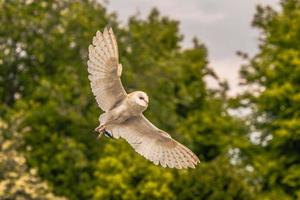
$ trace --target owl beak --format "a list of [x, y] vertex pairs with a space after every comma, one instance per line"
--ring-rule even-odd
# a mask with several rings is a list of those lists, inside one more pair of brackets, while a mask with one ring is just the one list
[[148, 105], [148, 101], [144, 99], [143, 101]]

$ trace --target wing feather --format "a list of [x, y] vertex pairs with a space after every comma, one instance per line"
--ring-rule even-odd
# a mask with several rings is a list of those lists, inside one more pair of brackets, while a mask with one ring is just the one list
[[166, 149], [167, 161], [167, 163], [168, 167], [173, 168], [173, 167], [172, 163], [173, 159], [171, 152], [169, 149]]
[[179, 163], [177, 156], [178, 155], [174, 152], [176, 151], [171, 151], [172, 156], [173, 158], [172, 163], [173, 161], [173, 167], [178, 168], [179, 167], [178, 163]]
[[115, 56], [112, 45], [111, 37], [109, 32], [107, 28], [105, 28], [104, 31], [103, 35], [105, 39], [105, 44], [110, 55], [114, 56], [115, 58]]
[[153, 150], [155, 152], [153, 153], [155, 156], [154, 164], [157, 165], [159, 164], [159, 160], [160, 156], [159, 158], [160, 155], [161, 147], [159, 146]]
[[120, 137], [126, 140], [135, 150], [138, 153], [155, 164], [159, 164], [164, 167], [176, 168], [180, 169], [189, 167], [193, 168], [200, 162], [197, 156], [193, 152], [183, 145], [172, 139], [170, 135], [156, 127], [150, 122], [142, 115], [133, 117], [120, 124], [113, 124], [105, 127], [112, 132], [113, 136], [116, 134], [116, 138]]
[[118, 57], [118, 47], [117, 42], [114, 36], [114, 34], [112, 28], [111, 29], [110, 27], [109, 32], [112, 42], [113, 47], [114, 49], [114, 53], [116, 54], [114, 54], [118, 61], [119, 58]]
[[120, 78], [122, 70], [122, 65], [118, 61], [119, 58], [118, 53], [117, 43], [114, 35], [111, 28], [109, 29], [105, 28], [102, 34], [99, 30], [93, 38], [92, 44], [89, 47], [89, 59], [87, 63], [89, 76], [88, 77], [91, 83], [92, 91], [100, 108], [105, 111], [111, 110], [117, 103], [121, 101], [125, 98], [127, 94], [121, 82]]

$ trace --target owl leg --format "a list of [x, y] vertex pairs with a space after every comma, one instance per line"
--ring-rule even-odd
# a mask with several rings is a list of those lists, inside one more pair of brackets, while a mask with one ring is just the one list
[[113, 138], [112, 134], [109, 132], [105, 130], [105, 126], [103, 125], [99, 125], [96, 129], [95, 127], [95, 131], [98, 132], [99, 132], [99, 134], [97, 138], [100, 139], [100, 138], [103, 134], [103, 132], [105, 136], [111, 138]]
[[94, 129], [96, 130], [94, 131], [99, 132], [103, 132], [105, 129], [104, 125], [100, 125]]
[[99, 126], [95, 128], [95, 131], [99, 133], [97, 138], [100, 139], [100, 138], [103, 134], [105, 132], [105, 128], [104, 125], [99, 125]]

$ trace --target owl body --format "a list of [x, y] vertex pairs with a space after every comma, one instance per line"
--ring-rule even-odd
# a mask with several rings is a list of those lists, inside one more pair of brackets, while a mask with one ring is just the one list
[[100, 125], [104, 125], [107, 126], [115, 124], [119, 124], [124, 122], [128, 119], [132, 117], [141, 115], [143, 111], [147, 108], [148, 104], [148, 96], [143, 92], [139, 91], [135, 91], [127, 95], [126, 98], [119, 103], [112, 109], [100, 115], [99, 119]]

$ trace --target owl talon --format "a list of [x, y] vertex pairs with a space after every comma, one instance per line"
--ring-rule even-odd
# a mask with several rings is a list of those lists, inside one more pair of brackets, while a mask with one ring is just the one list
[[101, 132], [105, 131], [105, 129], [104, 125], [99, 125], [99, 126], [95, 128], [95, 131], [100, 133]]
[[100, 137], [104, 134], [106, 137], [113, 138], [112, 134], [110, 132], [106, 131], [104, 125], [99, 125], [96, 129], [95, 127], [95, 131], [99, 133], [97, 138], [100, 139]]
[[95, 128], [95, 131], [99, 133], [97, 137], [97, 139], [100, 139], [103, 134], [105, 131], [105, 127], [103, 125], [99, 125], [99, 126]]

